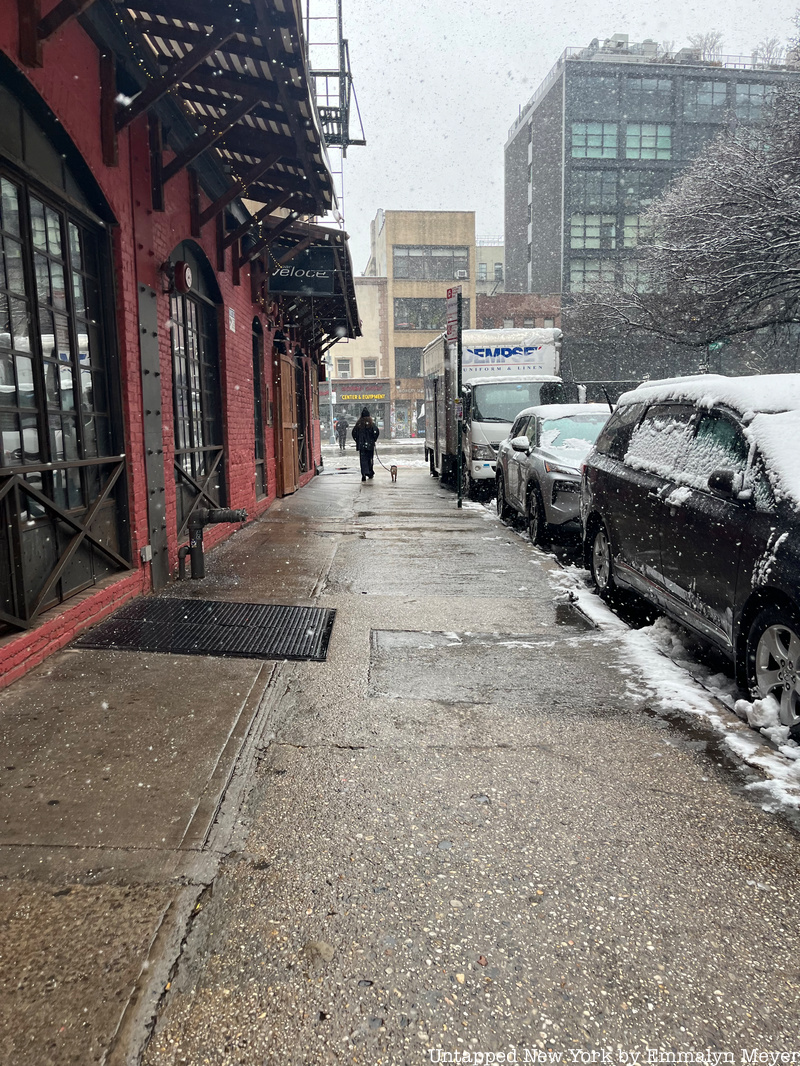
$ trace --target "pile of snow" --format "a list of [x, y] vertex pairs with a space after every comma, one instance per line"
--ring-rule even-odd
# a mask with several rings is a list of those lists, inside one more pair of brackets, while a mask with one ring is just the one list
[[[678, 625], [662, 616], [652, 625], [633, 631], [587, 586], [585, 574], [576, 567], [550, 574], [552, 583], [570, 596], [580, 610], [613, 639], [621, 660], [627, 665], [627, 689], [633, 697], [646, 700], [649, 707], [664, 714], [678, 713], [703, 720], [741, 762], [759, 771], [759, 779], [749, 782], [746, 789], [760, 794], [762, 807], [770, 812], [782, 809], [800, 810], [800, 746], [788, 739], [788, 728], [780, 724], [777, 702], [772, 698], [750, 702], [740, 698], [740, 691], [733, 680], [724, 673], [715, 673], [697, 661], [687, 646], [690, 638]], [[776, 750], [766, 746], [758, 733], [775, 745]]]

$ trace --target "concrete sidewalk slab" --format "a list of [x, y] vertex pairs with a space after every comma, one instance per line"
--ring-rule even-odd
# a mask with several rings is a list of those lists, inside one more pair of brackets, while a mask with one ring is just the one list
[[240, 767], [251, 760], [280, 701], [280, 664], [272, 662], [67, 649], [0, 694], [3, 759], [0, 768], [0, 929], [0, 1061], [19, 1066], [136, 1062], [188, 925], [230, 839], [247, 781]]

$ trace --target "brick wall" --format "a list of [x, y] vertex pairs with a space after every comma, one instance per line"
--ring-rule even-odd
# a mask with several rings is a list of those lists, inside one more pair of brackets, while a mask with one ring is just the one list
[[[104, 166], [100, 136], [100, 80], [97, 48], [75, 20], [44, 45], [44, 65], [41, 69], [19, 68], [70, 137], [103, 192], [116, 223], [111, 229], [116, 303], [116, 337], [110, 339], [119, 352], [129, 508], [134, 572], [111, 578], [43, 615], [41, 623], [32, 631], [11, 634], [0, 641], [0, 686], [8, 684], [128, 599], [150, 589], [149, 564], [141, 564], [140, 549], [149, 543], [149, 529], [139, 337], [138, 284], [147, 285], [157, 293], [158, 340], [162, 387], [162, 444], [165, 461], [166, 507], [170, 570], [176, 572], [178, 551], [175, 485], [172, 462], [174, 445], [169, 298], [160, 269], [181, 242], [190, 239], [189, 177], [183, 170], [165, 186], [165, 211], [156, 213], [151, 207], [147, 118], [141, 117], [119, 137], [119, 166]], [[247, 509], [250, 518], [260, 515], [276, 497], [276, 447], [277, 415], [271, 331], [259, 308], [252, 303], [249, 269], [242, 267], [239, 285], [233, 284], [232, 249], [226, 250], [224, 271], [217, 270], [214, 222], [194, 241], [213, 269], [220, 295], [218, 330], [228, 506]], [[255, 493], [252, 325], [255, 315], [262, 321], [264, 341], [264, 387], [274, 410], [273, 426], [265, 426], [265, 459], [268, 487], [267, 498], [257, 501]], [[17, 6], [15, 0], [0, 0], [0, 48], [18, 67]], [[310, 465], [300, 484], [309, 483], [321, 458], [320, 424], [309, 411]], [[209, 526], [204, 537], [207, 548], [230, 536], [236, 526]], [[44, 2], [42, 14], [52, 5]], [[208, 202], [201, 193], [201, 207]]]
[[[525, 321], [533, 320], [534, 327], [544, 327], [546, 319], [553, 319], [555, 327], [560, 327], [560, 295], [543, 295], [528, 293], [500, 293], [492, 295], [477, 294], [476, 328], [503, 328], [504, 320], [511, 319], [515, 328], [523, 328]], [[486, 325], [487, 319], [492, 325]]]

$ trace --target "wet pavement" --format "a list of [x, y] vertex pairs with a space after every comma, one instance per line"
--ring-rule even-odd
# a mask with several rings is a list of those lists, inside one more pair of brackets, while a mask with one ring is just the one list
[[96, 1062], [148, 1064], [399, 1063], [475, 1060], [480, 1053], [533, 1062], [535, 1053], [606, 1053], [615, 1064], [634, 1051], [727, 1052], [796, 1050], [800, 979], [796, 940], [798, 839], [791, 827], [747, 798], [730, 768], [647, 707], [618, 651], [616, 632], [589, 622], [557, 590], [559, 565], [475, 503], [456, 510], [454, 494], [430, 478], [422, 454], [385, 444], [400, 467], [396, 484], [378, 464], [374, 482], [361, 484], [355, 454], [325, 449], [325, 474], [207, 555], [208, 579], [172, 587], [169, 595], [332, 607], [337, 611], [327, 662], [280, 663], [67, 650], [0, 696], [4, 738], [0, 902], [0, 1060], [22, 1066]]

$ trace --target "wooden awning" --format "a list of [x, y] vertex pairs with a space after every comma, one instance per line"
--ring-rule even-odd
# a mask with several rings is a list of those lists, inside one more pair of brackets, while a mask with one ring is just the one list
[[[263, 297], [268, 302], [275, 300], [279, 301], [282, 313], [287, 323], [296, 325], [303, 331], [311, 348], [322, 352], [341, 339], [361, 336], [360, 322], [358, 315], [352, 265], [346, 234], [340, 230], [307, 223], [294, 223], [283, 232], [279, 241], [260, 249], [254, 243], [250, 252], [245, 247], [245, 253], [260, 269], [263, 287]], [[331, 249], [335, 266], [333, 292], [324, 295], [278, 294], [270, 292], [268, 279], [276, 266], [291, 263], [296, 254], [303, 250], [324, 247]]]
[[306, 60], [299, 0], [137, 0], [117, 5], [120, 17], [134, 39], [145, 46], [151, 75], [139, 94], [117, 108], [115, 126], [120, 130], [166, 95], [178, 100], [195, 127], [196, 136], [178, 149], [174, 158], [165, 162], [160, 179], [165, 182], [205, 152], [212, 152], [234, 180], [240, 194], [268, 206], [275, 203], [303, 215], [323, 216], [334, 208], [335, 195]]

